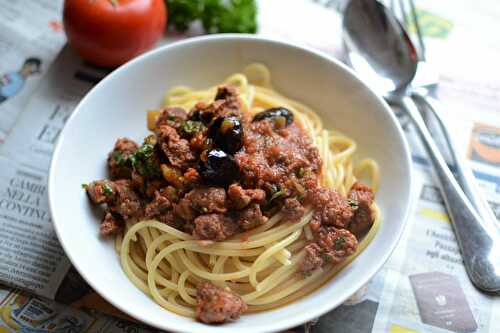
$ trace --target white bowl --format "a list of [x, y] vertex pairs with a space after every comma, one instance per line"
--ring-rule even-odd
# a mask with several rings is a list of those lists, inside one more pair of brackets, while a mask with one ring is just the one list
[[[114, 71], [94, 88], [80, 103], [67, 123], [56, 147], [50, 171], [49, 188], [50, 208], [60, 242], [75, 267], [93, 288], [113, 305], [137, 319], [160, 329], [171, 331], [196, 333], [225, 332], [271, 332], [293, 327], [323, 314], [339, 305], [369, 280], [386, 261], [398, 242], [407, 218], [410, 204], [411, 168], [409, 149], [397, 120], [385, 102], [377, 96], [346, 66], [326, 55], [308, 48], [254, 36], [238, 35], [213, 35], [208, 37], [194, 38], [157, 49], [141, 56]], [[327, 127], [339, 129], [359, 142], [359, 157], [373, 157], [380, 164], [381, 184], [376, 200], [382, 211], [382, 225], [374, 240], [358, 258], [327, 284], [307, 297], [278, 309], [261, 313], [245, 315], [238, 321], [218, 326], [209, 326], [175, 314], [163, 309], [131, 283], [123, 272], [111, 241], [98, 237], [100, 217], [92, 207], [80, 184], [106, 177], [105, 158], [118, 137], [126, 136], [140, 141], [147, 133], [145, 110], [159, 106], [166, 90], [176, 85], [185, 85], [201, 88], [221, 82], [228, 74], [236, 72], [248, 64], [257, 61], [269, 65], [275, 87], [284, 94], [312, 106], [319, 113]]]

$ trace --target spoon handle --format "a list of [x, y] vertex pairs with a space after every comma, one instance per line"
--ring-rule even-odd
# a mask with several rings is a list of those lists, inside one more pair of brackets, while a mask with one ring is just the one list
[[456, 169], [455, 174], [456, 179], [463, 191], [474, 207], [479, 215], [486, 222], [495, 227], [495, 221], [496, 219], [487, 203], [481, 196], [471, 169], [467, 166], [465, 161], [458, 152], [456, 148], [440, 111], [439, 102], [432, 97], [424, 95], [417, 91], [413, 91], [412, 96], [418, 105], [422, 106], [433, 113], [440, 126], [454, 164]]
[[462, 255], [466, 269], [471, 280], [479, 289], [490, 292], [500, 291], [500, 245], [497, 232], [486, 227], [482, 222], [480, 217], [459, 186], [429, 132], [413, 100], [409, 97], [402, 97], [400, 105], [408, 115], [416, 127], [419, 134], [433, 164], [452, 223]]

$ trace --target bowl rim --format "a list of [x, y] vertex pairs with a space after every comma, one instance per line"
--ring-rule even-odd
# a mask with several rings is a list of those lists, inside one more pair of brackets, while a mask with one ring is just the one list
[[[93, 282], [89, 276], [93, 273], [83, 271], [69, 249], [71, 245], [66, 243], [59, 230], [58, 225], [54, 217], [56, 196], [54, 180], [63, 140], [69, 130], [69, 124], [73, 122], [82, 107], [92, 95], [94, 91], [98, 89], [108, 81], [113, 80], [117, 73], [121, 73], [155, 55], [167, 50], [210, 41], [216, 41], [239, 40], [271, 43], [283, 47], [290, 47], [313, 55], [329, 62], [346, 72], [357, 81], [376, 99], [392, 121], [399, 137], [404, 151], [404, 155], [400, 162], [408, 172], [408, 198], [402, 218], [401, 226], [399, 232], [390, 245], [390, 250], [383, 253], [379, 259], [379, 265], [374, 265], [367, 274], [352, 284], [350, 289], [356, 291], [372, 279], [375, 274], [383, 267], [397, 246], [406, 227], [410, 214], [415, 202], [413, 192], [414, 178], [413, 165], [409, 145], [402, 129], [395, 115], [385, 100], [375, 93], [373, 89], [363, 82], [357, 73], [339, 60], [320, 50], [301, 44], [281, 40], [276, 38], [258, 35], [229, 33], [200, 36], [189, 38], [158, 47], [145, 53], [118, 67], [87, 92], [77, 105], [68, 119], [56, 143], [50, 165], [48, 180], [48, 196], [49, 208], [53, 221], [54, 229], [65, 254], [78, 272], [91, 287], [96, 292], [113, 306], [141, 322], [153, 327], [174, 332], [190, 333], [198, 331], [191, 325], [184, 325], [180, 327], [175, 327], [165, 320], [165, 324], [161, 328], [154, 322], [129, 311], [126, 306], [119, 303], [101, 287]], [[343, 297], [338, 297], [336, 302], [319, 304], [315, 307], [302, 312], [301, 315], [270, 323], [261, 332], [275, 332], [297, 326], [320, 316], [341, 305], [350, 295]]]

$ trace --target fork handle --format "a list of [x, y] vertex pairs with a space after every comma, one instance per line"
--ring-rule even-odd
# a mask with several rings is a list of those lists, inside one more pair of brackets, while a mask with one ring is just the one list
[[409, 97], [402, 97], [399, 102], [400, 106], [410, 118], [415, 126], [432, 163], [452, 222], [465, 266], [470, 279], [479, 289], [491, 292], [500, 291], [500, 259], [499, 250], [500, 244], [497, 232], [487, 228], [482, 222], [480, 217], [461, 189], [447, 165], [424, 122], [414, 101]]
[[478, 214], [482, 217], [484, 221], [494, 228], [496, 218], [486, 202], [482, 197], [477, 186], [472, 170], [468, 167], [463, 157], [458, 152], [456, 148], [440, 111], [440, 103], [432, 97], [424, 95], [417, 91], [413, 91], [412, 96], [417, 103], [433, 113], [441, 129], [456, 169], [455, 176], [464, 193], [468, 198]]

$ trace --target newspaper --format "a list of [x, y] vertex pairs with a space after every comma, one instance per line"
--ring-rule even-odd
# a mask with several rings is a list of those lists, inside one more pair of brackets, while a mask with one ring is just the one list
[[42, 75], [50, 65], [64, 43], [65, 39], [60, 20], [62, 1], [20, 1], [0, 0], [0, 116], [0, 144], [5, 140], [29, 98], [40, 82]]
[[[92, 290], [71, 266], [57, 242], [48, 210], [46, 189], [47, 173], [54, 145], [65, 122], [81, 98], [109, 72], [86, 64], [67, 46], [61, 28], [60, 13], [62, 1], [15, 1], [0, 0], [0, 25], [0, 75], [2, 83], [15, 81], [16, 76], [27, 59], [38, 58], [42, 64], [32, 60], [24, 71], [30, 72], [16, 93], [0, 99], [0, 281], [7, 286], [0, 286], [0, 332], [46, 332], [55, 330], [69, 332], [142, 332], [155, 331], [136, 322], [111, 306]], [[412, 149], [416, 182], [413, 192], [418, 200], [401, 241], [388, 262], [369, 282], [343, 305], [318, 319], [293, 330], [297, 332], [500, 332], [500, 324], [494, 319], [500, 317], [500, 297], [479, 293], [467, 278], [445, 208], [425, 154], [411, 126], [402, 114], [398, 115]], [[476, 36], [494, 31], [500, 12], [500, 4], [487, 0], [488, 6], [474, 7], [464, 0], [446, 1], [416, 0], [418, 16], [423, 21], [429, 60], [440, 76], [438, 96], [457, 147], [467, 158], [483, 194], [500, 222], [500, 80], [492, 70], [500, 53], [500, 38], [490, 38], [487, 45], [482, 45]], [[342, 58], [341, 17], [336, 11], [344, 7], [346, 1], [275, 0], [259, 2], [259, 34], [305, 44], [323, 51], [338, 58]], [[159, 43], [163, 44], [200, 33], [194, 29], [185, 35], [172, 35]], [[481, 62], [468, 65], [470, 59], [479, 55]]]

